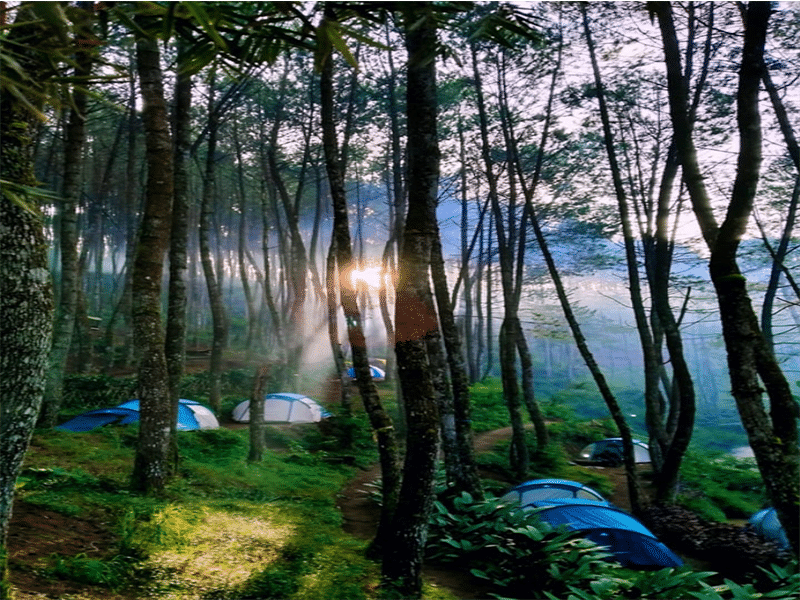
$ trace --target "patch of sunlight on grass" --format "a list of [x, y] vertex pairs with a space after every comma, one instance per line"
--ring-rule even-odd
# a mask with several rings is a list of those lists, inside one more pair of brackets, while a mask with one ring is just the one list
[[[290, 523], [281, 523], [281, 514], [274, 519], [264, 509], [258, 514], [237, 514], [221, 511], [204, 509], [204, 513], [182, 545], [152, 552], [146, 562], [152, 566], [158, 580], [155, 585], [162, 588], [158, 597], [185, 600], [201, 598], [204, 593], [212, 589], [231, 588], [243, 583], [255, 573], [261, 571], [278, 557], [280, 550], [292, 536], [296, 528]], [[164, 584], [172, 589], [164, 596]]]

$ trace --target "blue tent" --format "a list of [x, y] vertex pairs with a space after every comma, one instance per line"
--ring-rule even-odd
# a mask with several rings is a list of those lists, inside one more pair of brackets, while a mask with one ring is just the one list
[[[134, 399], [113, 407], [97, 409], [82, 414], [56, 427], [57, 429], [76, 432], [86, 432], [108, 424], [128, 425], [139, 421], [139, 400]], [[178, 431], [215, 428], [219, 427], [217, 419], [209, 409], [196, 401], [181, 399], [179, 402], [177, 427]]]
[[775, 508], [765, 508], [754, 514], [748, 521], [749, 526], [757, 533], [768, 540], [773, 542], [782, 548], [789, 549], [790, 545], [788, 537], [779, 520]]
[[[371, 375], [373, 380], [378, 381], [383, 381], [385, 378], [385, 371], [377, 366], [370, 365]], [[357, 379], [356, 378], [356, 371], [354, 367], [350, 367], [347, 372], [348, 377], [353, 380]]]
[[502, 500], [519, 503], [523, 507], [537, 501], [543, 501], [560, 498], [578, 498], [600, 502], [609, 505], [600, 493], [587, 486], [575, 481], [560, 479], [538, 479], [527, 481], [516, 486], [503, 496]]
[[536, 516], [542, 521], [554, 526], [564, 526], [571, 530], [581, 532], [585, 538], [601, 546], [607, 547], [617, 561], [623, 566], [631, 568], [653, 568], [678, 567], [683, 564], [682, 560], [657, 539], [648, 529], [632, 516], [617, 508], [594, 501], [574, 498], [562, 498], [551, 500], [535, 502], [526, 508], [536, 510]]

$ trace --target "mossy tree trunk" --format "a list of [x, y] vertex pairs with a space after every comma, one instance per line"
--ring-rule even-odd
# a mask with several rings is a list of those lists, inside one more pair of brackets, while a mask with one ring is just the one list
[[11, 598], [12, 593], [8, 582], [6, 544], [17, 477], [27, 450], [42, 401], [53, 326], [52, 314], [53, 302], [42, 216], [30, 191], [37, 185], [33, 170], [32, 149], [37, 123], [33, 110], [37, 110], [43, 89], [42, 82], [48, 63], [47, 57], [35, 50], [24, 49], [34, 40], [43, 46], [54, 39], [54, 34], [40, 20], [36, 25], [32, 9], [22, 8], [8, 39], [20, 45], [13, 52], [29, 78], [31, 104], [27, 106], [15, 95], [3, 88], [3, 100], [0, 104], [0, 178], [3, 182], [0, 204], [0, 361], [0, 598]]
[[140, 430], [132, 477], [132, 488], [146, 492], [159, 493], [163, 490], [170, 473], [170, 448], [172, 412], [169, 381], [165, 353], [165, 341], [161, 317], [161, 289], [165, 255], [169, 244], [173, 198], [173, 150], [169, 121], [164, 94], [158, 42], [150, 38], [141, 38], [136, 43], [137, 65], [144, 108], [143, 113], [146, 138], [147, 177], [145, 206], [133, 266], [132, 283], [134, 342], [139, 354], [138, 385], [140, 408]]

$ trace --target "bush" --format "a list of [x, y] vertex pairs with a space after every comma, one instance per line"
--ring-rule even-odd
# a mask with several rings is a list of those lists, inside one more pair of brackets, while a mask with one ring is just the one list
[[76, 413], [100, 407], [114, 406], [135, 397], [136, 382], [134, 377], [113, 377], [105, 375], [69, 375], [64, 378], [64, 387], [62, 405], [63, 411]]
[[431, 559], [449, 563], [470, 564], [472, 575], [489, 582], [504, 596], [528, 598], [546, 598], [546, 589], [553, 593], [555, 597], [566, 597], [570, 584], [580, 580], [580, 586], [611, 577], [620, 568], [606, 559], [610, 556], [594, 544], [562, 529], [557, 529], [539, 521], [532, 515], [493, 498], [483, 501], [474, 501], [469, 494], [454, 498], [450, 508], [436, 501], [430, 529], [428, 551]]
[[684, 459], [681, 468], [681, 480], [678, 502], [705, 518], [720, 521], [732, 518], [747, 518], [761, 508], [766, 499], [764, 485], [759, 473], [752, 461], [737, 459], [730, 456], [720, 456], [709, 458], [697, 452], [689, 451]]

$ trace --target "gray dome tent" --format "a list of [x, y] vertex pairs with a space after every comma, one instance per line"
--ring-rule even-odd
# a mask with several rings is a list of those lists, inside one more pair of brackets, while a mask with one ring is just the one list
[[[588, 445], [582, 449], [579, 455], [579, 461], [607, 466], [619, 466], [623, 464], [623, 450], [621, 438], [607, 438]], [[633, 439], [634, 453], [636, 463], [647, 463], [651, 462], [648, 445], [643, 442]]]
[[[292, 393], [270, 393], [265, 396], [264, 405], [264, 423], [307, 423], [318, 422], [330, 416], [329, 412], [313, 400], [300, 394]], [[239, 422], [249, 422], [250, 418], [249, 407], [251, 401], [245, 400], [235, 407], [232, 414], [233, 420]]]

